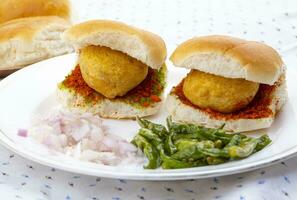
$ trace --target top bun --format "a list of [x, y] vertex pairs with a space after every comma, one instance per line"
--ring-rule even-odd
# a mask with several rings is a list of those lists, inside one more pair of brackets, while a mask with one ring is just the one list
[[69, 0], [33, 0], [35, 1], [29, 0], [17, 0], [19, 1], [11, 0], [1, 0], [0, 3], [0, 23], [1, 23], [14, 19], [26, 17], [41, 16], [46, 16], [53, 15], [61, 17], [65, 19], [69, 19], [71, 14], [71, 12]]
[[76, 25], [69, 29], [64, 33], [64, 40], [74, 46], [78, 50], [86, 46], [92, 45], [96, 45], [108, 47], [114, 50], [117, 50], [123, 52], [136, 59], [140, 61], [154, 69], [159, 69], [165, 61], [167, 52], [166, 51], [166, 47], [164, 41], [158, 36], [154, 34], [119, 22], [107, 20], [92, 20]]
[[259, 83], [273, 85], [283, 73], [285, 69], [284, 65], [280, 56], [274, 49], [264, 44], [252, 41], [245, 40], [227, 36], [214, 35], [212, 36], [196, 37], [185, 42], [178, 46], [170, 58], [175, 66], [199, 70], [216, 75], [231, 78], [240, 78]]

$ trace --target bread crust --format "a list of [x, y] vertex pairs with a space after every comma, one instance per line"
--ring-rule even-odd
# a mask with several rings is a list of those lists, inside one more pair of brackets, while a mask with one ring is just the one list
[[27, 42], [33, 42], [34, 37], [41, 31], [46, 27], [55, 24], [59, 25], [62, 27], [70, 27], [70, 23], [63, 19], [59, 17], [53, 16], [47, 16], [45, 17], [33, 17], [23, 18], [12, 20], [2, 24], [0, 24], [0, 43], [5, 42], [12, 39], [16, 39]]
[[184, 42], [178, 46], [171, 56], [170, 59], [175, 66], [194, 69], [229, 78], [242, 78], [250, 81], [272, 85], [277, 81], [285, 69], [283, 62], [279, 54], [274, 49], [267, 45], [260, 43], [227, 36], [215, 35], [209, 36], [197, 37]]
[[70, 26], [69, 22], [62, 18], [54, 16], [46, 16], [44, 17], [34, 17], [22, 18], [9, 21], [0, 25], [0, 70], [18, 69], [26, 65], [34, 63], [38, 61], [59, 55], [72, 52], [73, 48], [62, 41], [61, 34]]
[[165, 61], [167, 53], [165, 43], [162, 38], [152, 33], [125, 24], [120, 22], [108, 20], [92, 20], [74, 26], [67, 30], [64, 34], [64, 40], [68, 43], [73, 45], [78, 50], [86, 46], [91, 45], [96, 45], [105, 46], [115, 50], [121, 51], [139, 60], [154, 69], [159, 69]]
[[2, 23], [11, 20], [20, 18], [38, 16], [48, 16], [52, 15], [59, 16], [65, 19], [70, 19], [71, 13], [70, 3], [69, 0], [33, 0], [35, 1], [29, 0], [21, 0], [17, 1], [9, 0], [1, 0], [0, 7], [0, 23]]

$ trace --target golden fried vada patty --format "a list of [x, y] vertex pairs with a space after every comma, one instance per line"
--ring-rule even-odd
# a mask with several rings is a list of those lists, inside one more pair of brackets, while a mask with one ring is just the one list
[[183, 88], [183, 92], [186, 98], [194, 104], [201, 108], [215, 110], [224, 113], [230, 113], [239, 110], [247, 105], [252, 101], [256, 94], [259, 88], [259, 83], [249, 81], [242, 79], [235, 79], [227, 78], [206, 73], [196, 70], [192, 70], [187, 76], [184, 81]]
[[114, 98], [118, 96], [123, 96], [129, 91], [135, 87], [143, 81], [146, 77], [148, 73], [148, 66], [124, 53], [119, 51], [113, 50], [107, 47], [97, 46], [87, 46], [80, 50], [79, 59], [79, 63], [81, 71], [83, 78], [88, 85], [95, 90], [103, 95], [108, 98]]

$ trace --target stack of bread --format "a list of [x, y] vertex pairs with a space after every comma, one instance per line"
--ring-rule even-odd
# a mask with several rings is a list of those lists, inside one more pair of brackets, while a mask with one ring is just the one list
[[5, 76], [16, 70], [33, 63], [52, 57], [72, 52], [73, 48], [61, 40], [61, 35], [71, 24], [71, 15], [70, 2], [67, 0], [23, 0], [19, 1], [1, 0], [0, 5], [0, 76]]

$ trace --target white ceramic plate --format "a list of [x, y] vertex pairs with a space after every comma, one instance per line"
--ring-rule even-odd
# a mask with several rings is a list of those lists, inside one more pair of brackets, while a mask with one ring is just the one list
[[[288, 83], [289, 99], [282, 112], [279, 114], [272, 127], [266, 130], [262, 130], [250, 134], [257, 135], [264, 132], [268, 133], [273, 141], [271, 145], [261, 151], [246, 159], [227, 163], [215, 166], [211, 166], [173, 170], [145, 170], [140, 166], [123, 166], [113, 167], [79, 161], [65, 156], [61, 154], [57, 154], [50, 152], [44, 147], [29, 139], [17, 136], [17, 130], [20, 128], [27, 128], [30, 124], [32, 117], [37, 114], [45, 113], [59, 105], [55, 98], [55, 94], [56, 86], [73, 67], [75, 63], [75, 55], [72, 54], [55, 58], [30, 66], [15, 73], [0, 82], [0, 109], [1, 113], [0, 124], [0, 140], [3, 145], [24, 157], [45, 165], [68, 171], [90, 175], [113, 178], [148, 180], [168, 180], [200, 178], [238, 173], [269, 165], [294, 155], [297, 151], [297, 139], [296, 135], [297, 125], [296, 113], [297, 109], [297, 85], [294, 79], [297, 75], [297, 70], [288, 69], [287, 77]], [[120, 135], [125, 138], [130, 140], [139, 128], [135, 121], [129, 120], [106, 120], [105, 123], [110, 126], [111, 131]], [[169, 76], [167, 92], [172, 85], [180, 81], [185, 74], [185, 70], [169, 67]], [[164, 123], [167, 114], [165, 110], [162, 110], [159, 115], [150, 118], [151, 120]]]

